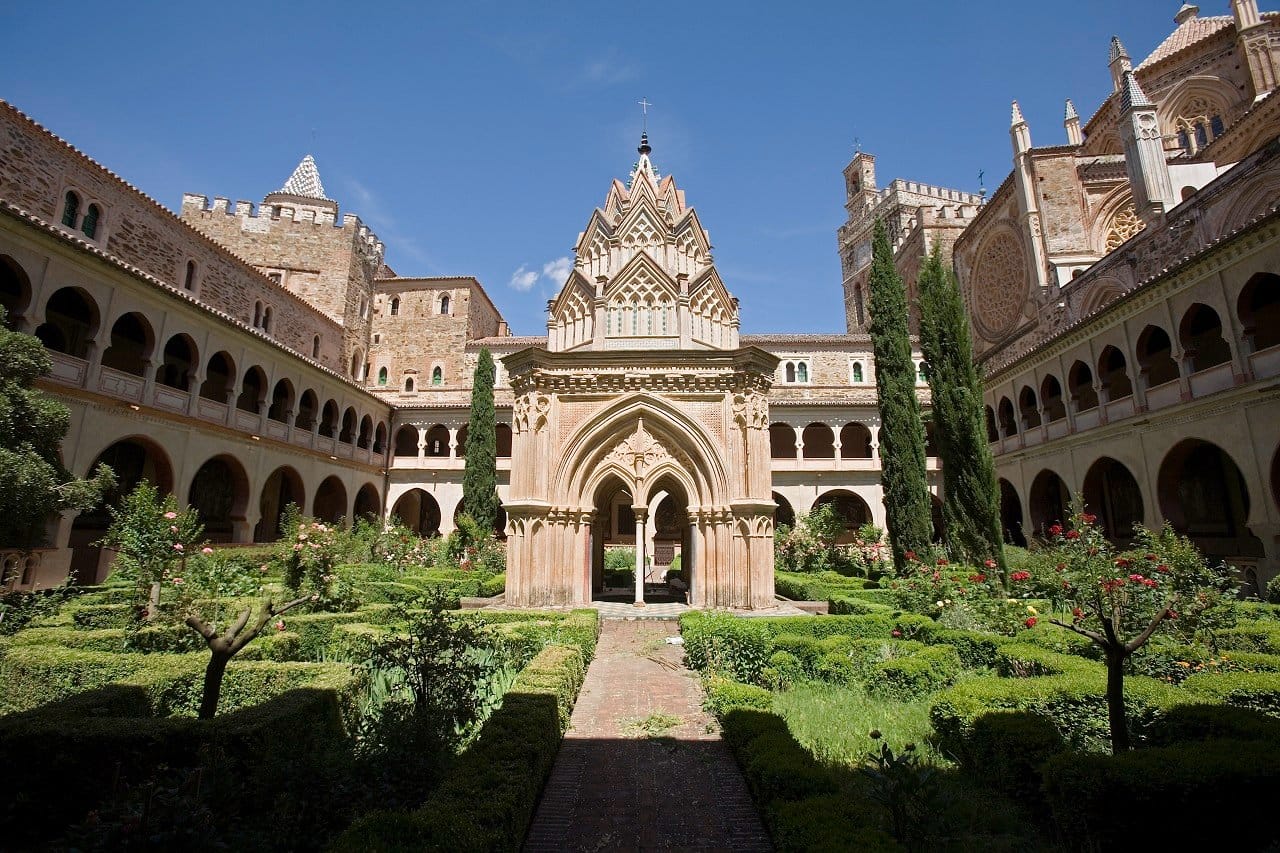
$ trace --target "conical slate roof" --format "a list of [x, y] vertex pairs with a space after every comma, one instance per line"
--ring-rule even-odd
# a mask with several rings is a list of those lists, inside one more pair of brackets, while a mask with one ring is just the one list
[[312, 155], [308, 153], [302, 160], [282, 187], [276, 193], [324, 200], [331, 200], [325, 194], [316, 163]]

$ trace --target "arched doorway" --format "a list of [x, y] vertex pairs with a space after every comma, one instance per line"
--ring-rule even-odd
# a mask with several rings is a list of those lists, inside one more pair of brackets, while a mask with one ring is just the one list
[[162, 351], [162, 361], [156, 372], [156, 383], [184, 391], [189, 390], [190, 382], [198, 362], [196, 347], [191, 338], [185, 334], [179, 334], [171, 337]]
[[101, 362], [103, 367], [108, 368], [136, 376], [143, 376], [150, 361], [154, 344], [154, 335], [151, 325], [144, 316], [136, 312], [130, 312], [117, 319], [110, 332], [109, 344], [102, 354]]
[[381, 511], [382, 505], [378, 490], [372, 483], [366, 483], [358, 490], [355, 501], [353, 513], [355, 518], [376, 521], [381, 518]]
[[774, 459], [797, 459], [796, 434], [794, 428], [787, 424], [781, 423], [772, 423], [769, 428], [771, 456]]
[[1055, 472], [1046, 469], [1040, 472], [1033, 481], [1029, 495], [1031, 522], [1034, 530], [1038, 535], [1045, 536], [1049, 527], [1056, 524], [1066, 525], [1070, 512], [1071, 494], [1065, 483]]
[[1020, 499], [1015, 488], [1007, 479], [999, 479], [1001, 521], [1004, 541], [1008, 544], [1020, 547], [1026, 547], [1027, 543], [1023, 530], [1023, 512]]
[[36, 329], [35, 334], [48, 349], [81, 359], [87, 359], [89, 347], [98, 333], [99, 313], [96, 303], [83, 289], [71, 287], [64, 287], [55, 292], [46, 303], [45, 322]]
[[396, 431], [393, 456], [402, 458], [411, 457], [417, 457], [419, 453], [418, 443], [419, 437], [418, 429], [411, 425], [403, 425]]
[[1097, 517], [1098, 521], [1108, 538], [1119, 544], [1127, 544], [1132, 541], [1135, 528], [1143, 523], [1144, 506], [1141, 491], [1135, 478], [1126, 466], [1111, 457], [1102, 457], [1089, 468], [1084, 481], [1083, 496], [1087, 510]]
[[813, 509], [828, 505], [832, 506], [836, 514], [844, 523], [844, 531], [837, 539], [837, 544], [850, 544], [855, 540], [858, 529], [873, 520], [869, 506], [861, 497], [847, 490], [832, 490], [823, 494], [814, 502]]
[[68, 544], [71, 549], [71, 574], [77, 583], [92, 584], [105, 578], [113, 554], [105, 553], [93, 544], [104, 536], [111, 522], [111, 508], [118, 506], [122, 498], [144, 480], [154, 485], [162, 495], [173, 491], [173, 471], [169, 459], [161, 447], [148, 438], [135, 436], [117, 441], [103, 450], [84, 473], [91, 474], [100, 463], [109, 466], [115, 473], [117, 485], [106, 493], [100, 506], [88, 512], [79, 514], [73, 521]]
[[1247, 527], [1250, 508], [1250, 497], [1242, 473], [1232, 458], [1217, 445], [1200, 439], [1187, 439], [1172, 448], [1162, 462], [1158, 477], [1158, 499], [1162, 514], [1180, 532], [1192, 539], [1208, 557], [1230, 561], [1236, 559], [1253, 560], [1263, 555], [1262, 544]]
[[802, 436], [804, 459], [834, 459], [836, 455], [835, 450], [835, 436], [831, 428], [823, 423], [812, 423], [803, 430]]
[[304, 505], [305, 493], [303, 482], [298, 472], [290, 466], [281, 466], [271, 473], [264, 484], [260, 498], [259, 507], [261, 516], [254, 533], [254, 542], [273, 542], [278, 540], [283, 533], [283, 524], [286, 508], [292, 504], [301, 511]]
[[790, 502], [783, 496], [777, 492], [773, 492], [772, 497], [776, 505], [775, 514], [775, 528], [782, 526], [794, 527], [796, 521], [796, 517], [794, 509]]
[[220, 455], [206, 461], [197, 471], [188, 490], [187, 502], [198, 514], [205, 527], [205, 536], [212, 542], [241, 542], [248, 531], [240, 532], [245, 525], [249, 493], [247, 476], [239, 461], [229, 455]]
[[441, 508], [433, 495], [421, 489], [412, 489], [404, 494], [396, 501], [391, 514], [407, 527], [422, 536], [435, 536], [440, 534]]
[[0, 256], [0, 304], [6, 312], [5, 325], [11, 330], [16, 330], [20, 325], [29, 307], [32, 292], [29, 279], [20, 265], [9, 256]]
[[872, 436], [870, 431], [864, 424], [855, 422], [844, 425], [840, 431], [841, 453], [842, 459], [873, 459]]
[[337, 476], [329, 476], [319, 485], [313, 504], [313, 509], [311, 515], [321, 521], [332, 523], [337, 523], [347, 516], [347, 501], [346, 488]]

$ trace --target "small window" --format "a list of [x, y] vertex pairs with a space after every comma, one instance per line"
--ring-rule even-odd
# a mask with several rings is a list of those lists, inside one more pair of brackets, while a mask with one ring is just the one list
[[439, 312], [442, 315], [448, 315], [450, 312], [450, 298], [447, 294], [441, 297]]
[[794, 383], [796, 380], [796, 373], [795, 364], [791, 362], [788, 362], [785, 367], [785, 381], [788, 383]]
[[81, 226], [81, 230], [84, 235], [91, 239], [95, 239], [97, 234], [100, 215], [100, 209], [98, 205], [91, 203], [88, 207]]
[[797, 382], [802, 383], [806, 383], [809, 381], [807, 363], [802, 362], [797, 365], [796, 374]]
[[859, 362], [855, 362], [852, 366], [852, 379], [854, 383], [864, 383], [864, 373], [862, 364]]
[[404, 388], [405, 392], [414, 392], [414, 381], [412, 377], [408, 377], [405, 379]]
[[196, 265], [194, 261], [189, 260], [186, 265], [184, 281], [184, 289], [190, 291], [194, 291], [196, 272]]
[[78, 220], [79, 214], [80, 199], [76, 193], [68, 191], [65, 196], [62, 220], [63, 225], [74, 228]]
[[926, 362], [922, 361], [917, 363], [917, 383], [926, 383], [928, 375]]
[[1224, 123], [1221, 116], [1214, 116], [1211, 120], [1211, 128], [1213, 136], [1215, 139], [1224, 133]]
[[262, 324], [263, 305], [260, 301], [256, 301], [254, 308], [253, 327], [260, 328]]
[[376, 332], [373, 336], [373, 344], [377, 344], [381, 342], [381, 334]]
[[319, 335], [313, 336], [312, 358], [317, 360], [320, 356], [320, 350], [321, 340]]
[[271, 331], [272, 317], [272, 310], [270, 306], [264, 307], [262, 318], [262, 330], [269, 333]]
[[368, 313], [368, 302], [366, 298], [362, 296], [360, 301], [359, 310], [359, 316], [361, 320], [367, 319]]
[[386, 386], [388, 379], [388, 371], [386, 367], [383, 367], [378, 371], [377, 382], [378, 386]]
[[267, 277], [274, 283], [278, 285], [282, 285], [282, 273], [278, 272], [269, 273]]
[[272, 205], [270, 209], [270, 218], [274, 220], [280, 219], [281, 213], [281, 205]]
[[390, 303], [390, 310], [389, 312], [391, 316], [396, 316], [399, 314], [400, 304], [400, 300], [398, 297], [392, 299]]
[[1208, 143], [1208, 132], [1204, 123], [1197, 123], [1195, 130], [1195, 136], [1198, 149], [1205, 147]]
[[438, 367], [433, 368], [431, 382], [433, 386], [439, 386], [443, 384], [442, 367], [436, 366]]

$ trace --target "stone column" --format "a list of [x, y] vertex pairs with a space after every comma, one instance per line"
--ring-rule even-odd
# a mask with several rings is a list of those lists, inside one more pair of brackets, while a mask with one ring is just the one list
[[644, 597], [645, 565], [648, 513], [647, 506], [637, 505], [632, 507], [635, 517], [636, 524], [635, 571], [635, 598], [634, 607], [645, 607]]

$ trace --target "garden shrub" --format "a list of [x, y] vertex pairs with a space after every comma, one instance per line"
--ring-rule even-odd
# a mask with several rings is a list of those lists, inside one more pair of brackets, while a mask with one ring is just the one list
[[1280, 654], [1280, 623], [1263, 622], [1250, 625], [1240, 625], [1230, 629], [1214, 632], [1213, 639], [1218, 647], [1222, 649], [1256, 652], [1268, 654]]
[[746, 683], [757, 683], [769, 654], [770, 640], [768, 630], [758, 619], [742, 619], [728, 614], [691, 612], [681, 616], [680, 623], [687, 664], [694, 670], [716, 672]]
[[1217, 704], [1187, 704], [1170, 709], [1162, 721], [1148, 732], [1148, 745], [1161, 746], [1214, 739], [1247, 740], [1265, 740], [1280, 744], [1280, 720], [1256, 710]]
[[[961, 682], [938, 695], [931, 706], [930, 715], [940, 751], [964, 763], [969, 762], [966, 751], [975, 721], [988, 713], [1003, 711], [1030, 711], [1051, 720], [1069, 747], [1076, 750], [1099, 751], [1109, 748], [1109, 730], [1105, 691], [1105, 671], [1098, 665], [1093, 672], [1075, 671], [1061, 675], [1032, 678], [982, 677]], [[1133, 677], [1126, 682], [1126, 711], [1131, 732], [1141, 740], [1174, 707], [1192, 701], [1183, 690], [1151, 679]], [[1042, 654], [1053, 654], [1037, 649]]]
[[66, 648], [108, 652], [117, 652], [124, 649], [129, 631], [123, 628], [90, 629], [77, 629], [65, 627], [48, 627], [28, 628], [4, 639], [0, 647], [33, 646], [58, 646]]
[[1128, 672], [1156, 678], [1172, 683], [1180, 683], [1190, 676], [1204, 672], [1280, 672], [1280, 655], [1267, 654], [1245, 651], [1223, 651], [1216, 655], [1204, 646], [1193, 645], [1150, 644], [1130, 658]]
[[893, 608], [886, 604], [877, 603], [863, 596], [857, 596], [846, 594], [833, 594], [828, 597], [828, 612], [832, 615], [865, 615], [875, 613], [891, 612]]
[[[869, 693], [905, 701], [909, 701], [936, 691], [953, 683], [962, 668], [959, 656], [954, 648], [945, 645], [923, 646], [900, 656], [896, 656], [874, 665], [866, 675], [865, 686]], [[889, 644], [891, 649], [898, 644]]]
[[811, 601], [824, 601], [834, 596], [864, 589], [871, 581], [861, 578], [848, 577], [832, 571], [825, 571], [813, 573], [804, 573], [777, 571], [775, 575], [775, 590], [777, 594], [792, 600]]
[[1000, 646], [996, 653], [995, 667], [1001, 676], [1012, 678], [1029, 678], [1070, 674], [1074, 673], [1088, 676], [1103, 673], [1100, 664], [1083, 658], [1051, 651], [1041, 646], [1018, 642], [1010, 642]]
[[801, 660], [791, 653], [784, 651], [777, 651], [770, 656], [766, 666], [761, 670], [760, 679], [763, 684], [772, 690], [785, 690], [808, 676], [810, 671]]
[[720, 676], [711, 676], [704, 679], [703, 686], [705, 695], [704, 706], [708, 711], [718, 718], [728, 713], [731, 709], [740, 708], [770, 711], [773, 705], [773, 695], [769, 690], [759, 687], [734, 681]]
[[941, 629], [922, 636], [922, 641], [931, 644], [945, 644], [955, 648], [964, 667], [968, 669], [980, 669], [996, 667], [998, 653], [1001, 647], [1009, 642], [1009, 638], [993, 634], [955, 629]]
[[1176, 845], [1185, 849], [1262, 850], [1275, 840], [1275, 823], [1267, 818], [1274, 806], [1274, 793], [1280, 785], [1280, 745], [1272, 741], [1212, 740], [1164, 747], [1142, 749], [1113, 756], [1064, 754], [1049, 759], [1044, 768], [1044, 790], [1055, 820], [1072, 847], [1111, 850], [1150, 849], [1154, 839], [1168, 838], [1171, 831], [1176, 833]]
[[1280, 717], [1280, 673], [1265, 672], [1253, 673], [1213, 673], [1205, 672], [1188, 677], [1181, 687], [1186, 691], [1227, 705], [1254, 710], [1275, 717]]
[[500, 706], [484, 724], [477, 739], [461, 756], [424, 805], [411, 813], [379, 812], [361, 818], [335, 841], [332, 851], [397, 851], [401, 850], [482, 851], [519, 849], [544, 783], [551, 770], [569, 712], [586, 670], [582, 654], [575, 648], [551, 646], [543, 650], [519, 675]]
[[981, 779], [1026, 804], [1034, 804], [1040, 801], [1041, 776], [1038, 768], [1050, 757], [1064, 751], [1065, 745], [1062, 737], [1053, 723], [1040, 715], [1024, 711], [1001, 711], [983, 715], [975, 721], [969, 733], [964, 752], [967, 767]]
[[72, 622], [76, 628], [89, 629], [116, 628], [127, 628], [137, 623], [140, 615], [137, 606], [127, 604], [73, 605], [64, 609], [70, 614]]
[[876, 826], [874, 813], [869, 813], [869, 807], [865, 800], [855, 800], [839, 795], [822, 795], [795, 801], [780, 801], [772, 804], [767, 819], [776, 849], [782, 853], [844, 853], [849, 850], [864, 853], [900, 853], [905, 849], [887, 833]]

